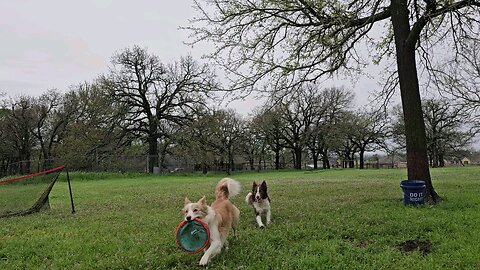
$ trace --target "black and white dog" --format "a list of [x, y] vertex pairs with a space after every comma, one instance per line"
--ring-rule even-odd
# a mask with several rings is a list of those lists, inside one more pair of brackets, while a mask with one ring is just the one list
[[266, 212], [266, 221], [267, 225], [271, 223], [271, 212], [270, 199], [267, 192], [267, 184], [264, 180], [259, 186], [256, 182], [253, 182], [252, 188], [252, 192], [248, 193], [245, 199], [248, 204], [253, 206], [257, 222], [260, 228], [263, 228], [264, 226], [261, 215]]

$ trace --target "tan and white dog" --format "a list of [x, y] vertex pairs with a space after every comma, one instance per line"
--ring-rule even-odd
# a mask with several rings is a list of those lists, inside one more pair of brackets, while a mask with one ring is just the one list
[[215, 189], [216, 199], [210, 206], [208, 206], [204, 195], [198, 202], [191, 202], [186, 196], [183, 210], [185, 221], [190, 221], [198, 217], [208, 225], [210, 232], [210, 244], [207, 250], [206, 250], [199, 263], [202, 266], [207, 265], [210, 259], [221, 252], [222, 247], [228, 248], [227, 236], [230, 229], [232, 228], [235, 234], [239, 221], [240, 213], [239, 209], [230, 202], [229, 198], [239, 194], [241, 190], [240, 183], [230, 178], [225, 178], [220, 180]]

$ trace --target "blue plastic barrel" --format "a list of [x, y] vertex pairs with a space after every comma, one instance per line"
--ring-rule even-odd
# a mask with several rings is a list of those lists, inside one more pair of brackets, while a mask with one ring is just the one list
[[424, 204], [425, 200], [425, 194], [426, 190], [425, 181], [421, 180], [402, 180], [400, 186], [403, 191], [404, 195], [403, 199], [404, 205], [419, 205]]

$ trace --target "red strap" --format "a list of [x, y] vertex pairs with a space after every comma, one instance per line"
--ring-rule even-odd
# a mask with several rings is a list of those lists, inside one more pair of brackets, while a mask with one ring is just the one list
[[65, 168], [65, 166], [63, 165], [61, 166], [60, 166], [47, 170], [32, 174], [28, 175], [26, 175], [16, 178], [0, 181], [0, 184], [5, 183], [17, 181], [24, 179], [33, 177], [41, 175], [46, 174], [60, 170]]

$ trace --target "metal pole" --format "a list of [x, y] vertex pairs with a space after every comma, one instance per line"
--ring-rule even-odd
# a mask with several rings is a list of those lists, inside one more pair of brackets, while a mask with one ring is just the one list
[[66, 169], [67, 176], [67, 180], [68, 184], [70, 197], [71, 201], [72, 210], [72, 214], [75, 213], [75, 210], [73, 198], [71, 187], [70, 179], [68, 169]]

